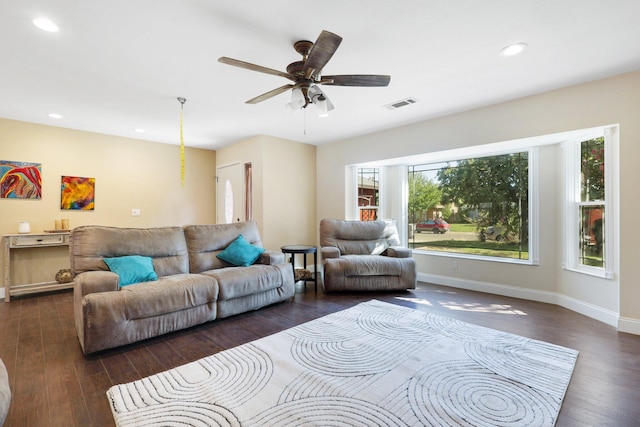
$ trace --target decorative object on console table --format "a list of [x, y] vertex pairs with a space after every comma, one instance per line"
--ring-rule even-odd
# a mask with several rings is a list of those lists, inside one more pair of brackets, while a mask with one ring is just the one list
[[19, 225], [18, 229], [18, 233], [22, 234], [26, 234], [30, 233], [30, 226], [29, 222], [20, 222]]
[[44, 230], [45, 233], [66, 233], [70, 232], [70, 228], [69, 219], [58, 219], [54, 220], [54, 229], [50, 230]]
[[[317, 278], [318, 274], [317, 269], [317, 247], [309, 245], [287, 245], [281, 247], [281, 250], [285, 255], [289, 253], [295, 281], [304, 281], [305, 283], [310, 281], [314, 282], [316, 293], [317, 291]], [[303, 269], [296, 269], [295, 264], [295, 254], [303, 254]], [[313, 265], [314, 269], [313, 273], [307, 269], [307, 260], [306, 256], [311, 253], [313, 254]]]
[[6, 302], [10, 302], [10, 297], [20, 295], [63, 289], [72, 288], [73, 282], [60, 283], [57, 281], [49, 281], [43, 282], [11, 285], [11, 252], [18, 250], [32, 248], [48, 248], [65, 246], [69, 246], [69, 232], [59, 232], [55, 234], [46, 233], [42, 234], [12, 234], [3, 236], [4, 245], [3, 258], [3, 285], [5, 293], [4, 297]]

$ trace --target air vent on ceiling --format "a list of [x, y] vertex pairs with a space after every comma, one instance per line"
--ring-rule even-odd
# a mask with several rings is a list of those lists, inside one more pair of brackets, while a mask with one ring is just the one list
[[391, 110], [397, 109], [403, 107], [413, 104], [417, 103], [418, 101], [416, 98], [410, 97], [392, 103], [390, 104], [385, 105], [384, 108]]

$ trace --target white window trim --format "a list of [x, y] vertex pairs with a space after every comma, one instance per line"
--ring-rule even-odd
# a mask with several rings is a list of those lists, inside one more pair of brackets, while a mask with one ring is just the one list
[[539, 251], [540, 243], [539, 229], [540, 215], [539, 211], [540, 201], [539, 191], [540, 187], [539, 176], [540, 169], [539, 160], [539, 146], [534, 146], [529, 149], [529, 182], [529, 210], [528, 214], [529, 238], [529, 265], [540, 265]]
[[[563, 143], [563, 148], [565, 160], [565, 184], [564, 193], [565, 207], [563, 216], [564, 220], [563, 259], [562, 267], [566, 270], [612, 280], [615, 279], [615, 273], [617, 269], [617, 256], [615, 250], [619, 237], [618, 227], [619, 217], [617, 206], [617, 195], [618, 183], [617, 167], [619, 156], [619, 126], [608, 126], [595, 129], [579, 137], [568, 140]], [[580, 173], [580, 146], [582, 142], [603, 136], [605, 140], [605, 213], [606, 217], [604, 226], [605, 232], [605, 241], [603, 248], [605, 259], [605, 268], [584, 265], [579, 263], [579, 218], [580, 184], [577, 178]]]

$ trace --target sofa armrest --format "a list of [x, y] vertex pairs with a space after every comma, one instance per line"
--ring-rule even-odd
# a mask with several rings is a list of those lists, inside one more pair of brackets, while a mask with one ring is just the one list
[[273, 265], [281, 264], [285, 263], [285, 255], [281, 252], [273, 250], [265, 250], [260, 256], [256, 262], [256, 264]]
[[397, 258], [411, 258], [412, 256], [412, 250], [409, 248], [398, 246], [390, 246], [387, 250], [386, 252], [387, 256]]
[[336, 247], [328, 246], [324, 246], [326, 247], [321, 247], [321, 254], [323, 259], [334, 258], [339, 258], [340, 256], [340, 250]]
[[74, 279], [75, 292], [79, 292], [83, 296], [91, 293], [102, 292], [116, 291], [119, 289], [120, 279], [116, 273], [109, 271], [89, 271], [78, 274]]

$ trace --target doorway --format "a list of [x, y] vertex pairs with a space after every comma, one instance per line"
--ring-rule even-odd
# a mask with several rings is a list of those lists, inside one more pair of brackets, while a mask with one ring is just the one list
[[244, 210], [243, 209], [243, 169], [242, 164], [239, 163], [217, 168], [216, 173], [217, 182], [216, 191], [216, 222], [219, 224], [226, 224], [234, 222], [241, 222]]

